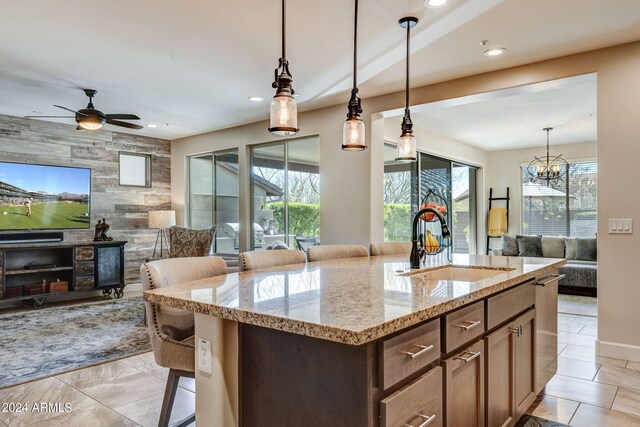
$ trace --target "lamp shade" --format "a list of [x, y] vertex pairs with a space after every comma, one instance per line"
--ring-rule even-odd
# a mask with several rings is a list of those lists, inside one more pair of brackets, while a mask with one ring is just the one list
[[160, 211], [149, 211], [148, 224], [148, 228], [153, 229], [165, 229], [170, 227], [176, 225], [176, 216], [174, 210], [164, 210]]

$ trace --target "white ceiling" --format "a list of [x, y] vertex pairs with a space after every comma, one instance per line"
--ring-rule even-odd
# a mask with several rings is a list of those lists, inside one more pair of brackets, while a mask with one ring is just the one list
[[[412, 107], [412, 119], [415, 126], [488, 151], [540, 146], [546, 145], [546, 134], [542, 129], [546, 127], [553, 127], [550, 136], [551, 145], [597, 141], [597, 119], [596, 74], [591, 74], [523, 87], [418, 106]], [[392, 129], [400, 128], [401, 116], [392, 116]]]
[[[145, 129], [139, 133], [172, 139], [267, 118], [273, 72], [279, 56], [279, 0], [214, 1], [208, 0], [112, 0], [96, 6], [85, 0], [3, 1], [0, 23], [0, 113], [13, 115], [60, 114], [54, 103], [78, 109], [87, 103], [80, 87], [98, 88], [96, 107], [107, 113], [136, 113], [142, 118], [142, 124], [155, 123], [158, 129]], [[451, 5], [438, 9], [426, 9], [421, 0], [362, 0], [359, 44], [361, 96], [368, 97], [403, 89], [404, 81], [404, 32], [395, 21], [406, 14], [415, 14], [422, 19], [412, 33], [412, 87], [640, 39], [640, 0], [451, 0]], [[288, 56], [302, 111], [344, 102], [348, 99], [351, 69], [352, 3], [342, 0], [288, 1]], [[506, 55], [495, 58], [483, 57], [482, 39], [509, 49]], [[262, 96], [265, 102], [249, 103], [248, 96]]]

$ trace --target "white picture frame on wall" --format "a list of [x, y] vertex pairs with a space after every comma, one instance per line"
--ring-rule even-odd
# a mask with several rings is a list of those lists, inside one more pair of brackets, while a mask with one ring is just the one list
[[122, 186], [147, 187], [151, 187], [151, 156], [147, 154], [120, 152], [119, 155], [119, 185]]

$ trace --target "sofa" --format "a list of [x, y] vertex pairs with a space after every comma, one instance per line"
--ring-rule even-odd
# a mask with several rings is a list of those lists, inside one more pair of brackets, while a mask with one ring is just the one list
[[568, 262], [558, 271], [566, 277], [559, 281], [559, 292], [563, 294], [597, 296], [597, 238], [590, 238], [584, 239], [580, 238], [545, 236], [538, 235], [534, 236], [515, 236], [502, 235], [502, 248], [492, 250], [492, 255], [509, 256], [520, 256], [554, 258], [565, 258]]

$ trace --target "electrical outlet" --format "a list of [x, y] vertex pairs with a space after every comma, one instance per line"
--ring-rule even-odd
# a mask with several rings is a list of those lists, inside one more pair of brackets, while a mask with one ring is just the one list
[[209, 374], [213, 373], [212, 372], [211, 346], [211, 341], [204, 339], [198, 339], [198, 367], [199, 371]]
[[633, 234], [633, 226], [632, 219], [609, 219], [609, 234]]

